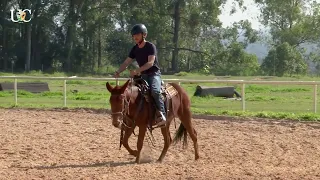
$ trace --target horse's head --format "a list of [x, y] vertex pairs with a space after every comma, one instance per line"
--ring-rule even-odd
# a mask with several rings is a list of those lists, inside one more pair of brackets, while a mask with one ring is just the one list
[[126, 90], [129, 83], [129, 79], [125, 84], [121, 86], [117, 86], [113, 87], [109, 84], [109, 82], [106, 83], [106, 87], [107, 89], [111, 94], [109, 101], [111, 106], [112, 123], [115, 127], [120, 128], [121, 128], [121, 118], [122, 120], [126, 109], [127, 104], [128, 106], [128, 101], [126, 95]]

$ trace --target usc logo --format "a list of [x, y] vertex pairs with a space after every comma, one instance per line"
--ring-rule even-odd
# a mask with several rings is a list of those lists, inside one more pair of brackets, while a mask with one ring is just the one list
[[[22, 23], [25, 22], [30, 22], [31, 20], [31, 11], [30, 9], [26, 9], [22, 10], [21, 9], [17, 9], [16, 16], [16, 20], [14, 17], [14, 11], [16, 11], [12, 9], [10, 10], [11, 12], [11, 21], [14, 22]], [[29, 18], [28, 20], [26, 19], [27, 15], [27, 13], [29, 14]]]

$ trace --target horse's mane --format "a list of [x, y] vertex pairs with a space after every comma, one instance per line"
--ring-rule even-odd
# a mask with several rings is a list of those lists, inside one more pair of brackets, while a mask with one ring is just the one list
[[126, 98], [130, 99], [131, 102], [134, 102], [141, 97], [138, 96], [141, 96], [141, 93], [139, 93], [139, 87], [137, 85], [133, 84], [130, 83], [132, 82], [130, 82], [126, 89], [125, 94], [126, 94]]

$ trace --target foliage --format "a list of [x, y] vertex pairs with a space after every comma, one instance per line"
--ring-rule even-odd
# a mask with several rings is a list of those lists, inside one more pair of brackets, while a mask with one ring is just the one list
[[281, 44], [276, 47], [276, 49], [272, 49], [268, 54], [261, 66], [261, 68], [265, 73], [266, 75], [281, 76], [285, 75], [286, 74], [290, 75], [290, 76], [294, 74], [306, 74], [307, 70], [307, 65], [306, 63], [299, 52], [287, 42]]
[[[196, 0], [190, 1], [181, 0], [175, 1], [162, 0], [120, 1], [109, 0], [95, 1], [80, 0], [76, 1], [31, 1], [27, 0], [19, 1], [14, 1], [1, 1], [1, 13], [10, 16], [9, 7], [25, 8], [26, 4], [30, 3], [30, 7], [34, 10], [32, 20], [30, 24], [31, 29], [30, 40], [26, 30], [29, 24], [14, 24], [7, 19], [1, 19], [0, 42], [3, 47], [1, 57], [0, 69], [8, 71], [11, 60], [15, 61], [14, 67], [15, 71], [23, 71], [26, 65], [31, 70], [42, 70], [47, 72], [64, 71], [70, 73], [101, 73], [105, 66], [118, 66], [126, 57], [133, 44], [129, 32], [133, 24], [140, 23], [146, 24], [149, 32], [147, 39], [157, 45], [159, 58], [163, 71], [195, 71], [211, 73], [216, 70], [209, 61], [213, 60], [215, 52], [229, 51], [234, 46], [224, 47], [221, 41], [225, 39], [232, 39], [232, 43], [238, 41], [231, 38], [238, 35], [237, 29], [245, 29], [249, 42], [254, 42], [255, 31], [250, 27], [250, 23], [246, 21], [237, 23], [232, 27], [222, 28], [218, 17], [221, 12], [220, 8], [228, 1], [200, 1]], [[241, 10], [243, 4], [243, 0], [235, 0], [235, 6], [231, 13]], [[213, 42], [218, 49], [211, 49], [212, 42], [202, 42], [206, 37], [210, 40], [217, 39]], [[31, 41], [31, 52], [29, 56], [24, 45]], [[226, 35], [210, 35], [217, 29]], [[204, 52], [210, 49], [207, 54], [211, 53], [210, 58]], [[226, 56], [225, 62], [229, 60], [231, 56]], [[26, 58], [30, 57], [30, 63], [26, 62]], [[244, 55], [241, 59], [249, 57]], [[236, 64], [228, 63], [232, 66]]]
[[306, 0], [284, 0], [280, 1], [274, 0], [254, 0], [260, 7], [262, 12], [260, 21], [263, 24], [270, 27], [270, 31], [272, 38], [272, 46], [273, 46], [262, 64], [262, 68], [265, 73], [269, 75], [273, 75], [282, 76], [288, 74], [290, 75], [295, 74], [305, 74], [308, 68], [306, 62], [309, 58], [305, 58], [305, 50], [303, 47], [304, 44], [317, 43], [319, 42], [320, 29], [319, 22], [320, 18], [319, 3]]
[[69, 73], [102, 74], [119, 66], [125, 59], [133, 45], [130, 35], [130, 28], [137, 23], [144, 23], [149, 28], [147, 39], [157, 45], [160, 64], [164, 73], [194, 72], [205, 74], [230, 75], [255, 75], [261, 72], [272, 74], [270, 69], [274, 69], [269, 60], [276, 57], [274, 52], [279, 51], [288, 52], [278, 56], [279, 62], [286, 62], [278, 67], [277, 75], [305, 74], [308, 68], [305, 62], [313, 60], [316, 64], [320, 58], [315, 54], [306, 55], [306, 53], [301, 46], [306, 43], [318, 44], [320, 35], [320, 8], [319, 3], [306, 0], [255, 0], [261, 11], [260, 21], [269, 31], [272, 38], [268, 43], [272, 48], [260, 69], [256, 55], [250, 54], [245, 51], [249, 44], [261, 41], [257, 30], [252, 28], [248, 19], [233, 23], [230, 27], [222, 27], [219, 17], [226, 3], [231, 2], [234, 6], [230, 10], [230, 14], [246, 9], [243, 0], [222, 0], [218, 1], [206, 0], [194, 0], [190, 1], [182, 0], [134, 0], [124, 1], [107, 0], [47, 1], [33, 0], [11, 1], [5, 0], [0, 2], [0, 17], [10, 17], [10, 8], [23, 8], [30, 7], [33, 11], [31, 23], [12, 23], [9, 18], [0, 18], [0, 71], [10, 71], [12, 61], [16, 72], [38, 70], [49, 72], [63, 71]]
[[218, 57], [215, 57], [219, 59], [218, 60], [222, 59], [224, 61], [220, 61], [216, 64], [218, 64], [218, 68], [215, 68], [216, 75], [224, 75], [225, 71], [226, 72], [230, 73], [227, 75], [238, 76], [251, 76], [256, 75], [257, 71], [258, 73], [259, 66], [257, 57], [254, 55], [246, 53], [243, 49], [243, 45], [239, 43], [235, 42], [233, 42], [227, 49], [220, 53]]

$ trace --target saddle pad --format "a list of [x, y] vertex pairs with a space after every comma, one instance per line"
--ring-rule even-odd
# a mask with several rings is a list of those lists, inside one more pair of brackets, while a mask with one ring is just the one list
[[167, 96], [168, 99], [170, 99], [176, 95], [177, 93], [178, 95], [178, 91], [170, 84], [166, 84], [164, 90], [165, 88], [166, 93], [170, 96]]

